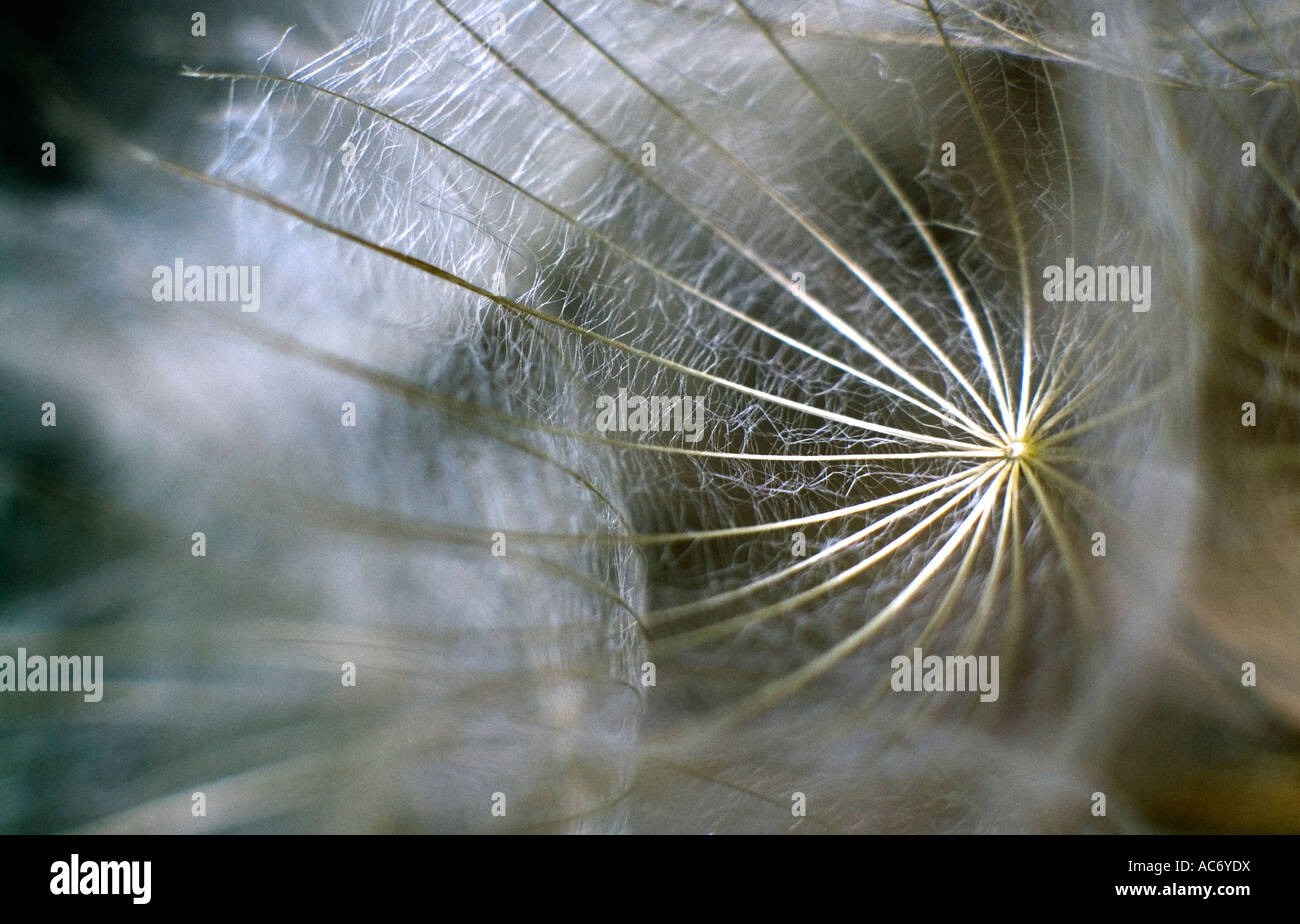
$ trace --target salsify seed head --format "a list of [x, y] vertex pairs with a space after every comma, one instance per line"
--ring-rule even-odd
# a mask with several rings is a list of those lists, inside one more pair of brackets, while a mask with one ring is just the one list
[[[787, 830], [789, 791], [810, 797], [795, 823], [820, 830], [1219, 830], [1300, 825], [1274, 781], [1296, 768], [1286, 733], [1298, 721], [1290, 562], [1298, 545], [1296, 75], [1300, 22], [1280, 7], [1183, 3], [1172, 20], [1142, 5], [933, 2], [803, 9], [752, 0], [601, 4], [376, 1], [249, 11], [212, 5], [204, 36], [189, 19], [137, 22], [150, 53], [84, 82], [54, 80], [60, 54], [17, 68], [59, 144], [58, 164], [0, 202], [7, 248], [0, 369], [7, 565], [0, 651], [103, 652], [109, 687], [80, 721], [64, 724], [61, 700], [23, 700], [5, 763], [22, 785], [0, 828], [131, 830], [689, 830]], [[1200, 748], [1259, 756], [1260, 773], [1211, 773]], [[94, 166], [67, 188], [50, 179], [72, 162]], [[1211, 806], [1245, 788], [1240, 818]], [[191, 812], [196, 791], [221, 811]]]

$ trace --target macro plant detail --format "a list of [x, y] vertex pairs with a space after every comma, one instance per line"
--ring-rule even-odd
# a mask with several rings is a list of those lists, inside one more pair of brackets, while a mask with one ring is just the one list
[[[303, 830], [787, 830], [791, 790], [806, 794], [810, 830], [1152, 830], [1233, 826], [1199, 803], [1228, 788], [1283, 830], [1298, 816], [1272, 782], [1298, 766], [1283, 733], [1244, 733], [1271, 771], [1206, 769], [1196, 745], [1247, 711], [1272, 730], [1296, 720], [1285, 566], [1297, 534], [1294, 349], [1296, 14], [1261, 4], [1107, 5], [935, 2], [792, 7], [752, 0], [602, 5], [403, 0], [222, 33], [215, 14], [168, 59], [171, 87], [194, 115], [182, 125], [122, 125], [51, 83], [51, 117], [115, 193], [89, 222], [71, 206], [40, 219], [56, 252], [80, 252], [95, 294], [52, 280], [30, 304], [53, 306], [0, 355], [11, 374], [61, 384], [60, 453], [111, 457], [78, 490], [113, 503], [72, 504], [64, 530], [108, 521], [67, 587], [110, 586], [130, 600], [101, 620], [80, 619], [27, 574], [0, 639], [40, 650], [106, 652], [106, 679], [131, 678], [68, 743], [41, 745], [40, 710], [5, 722], [30, 747], [152, 754], [148, 768], [70, 808], [71, 776], [0, 825], [167, 831], [190, 821], [193, 791], [231, 809], [213, 828], [254, 829], [273, 816]], [[893, 696], [890, 662], [922, 653], [999, 659], [999, 694]], [[237, 270], [219, 296], [183, 287], [183, 267]], [[1269, 658], [1266, 705], [1236, 682], [1241, 661]], [[166, 719], [166, 688], [187, 708], [175, 738], [144, 740]], [[1167, 768], [1143, 759], [1160, 741], [1186, 799], [1153, 783]], [[51, 523], [66, 497], [17, 487]], [[98, 424], [65, 437], [76, 402], [97, 408]], [[97, 371], [52, 347], [72, 328]], [[108, 306], [86, 320], [59, 321], [90, 297]], [[1266, 423], [1247, 431], [1237, 407], [1249, 399]], [[1109, 815], [1088, 811], [1095, 790], [1112, 792]], [[1188, 729], [1173, 745], [1149, 728]]]

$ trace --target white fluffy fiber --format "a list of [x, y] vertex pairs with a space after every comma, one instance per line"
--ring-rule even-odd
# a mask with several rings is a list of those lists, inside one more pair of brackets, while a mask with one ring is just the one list
[[[1299, 32], [1276, 8], [1112, 4], [1104, 40], [1088, 34], [1093, 5], [937, 4], [934, 12], [985, 122], [976, 123], [926, 4], [803, 4], [808, 36], [792, 37], [788, 4], [750, 8], [819, 88], [814, 92], [741, 8], [725, 2], [524, 5], [464, 2], [405, 1], [304, 7], [301, 22], [213, 8], [209, 45], [161, 40], [183, 97], [131, 138], [147, 150], [444, 270], [545, 316], [530, 317], [247, 197], [148, 165], [91, 131], [78, 148], [98, 158], [93, 187], [39, 208], [5, 198], [5, 246], [20, 258], [4, 279], [2, 365], [25, 399], [59, 402], [58, 442], [11, 406], [10, 509], [42, 451], [72, 456], [82, 525], [48, 529], [70, 560], [4, 603], [0, 647], [104, 653], [109, 693], [96, 708], [4, 700], [6, 775], [0, 829], [227, 830], [932, 831], [1145, 829], [1178, 823], [1150, 810], [1149, 766], [1110, 759], [1147, 714], [1126, 704], [1211, 688], [1241, 660], [1220, 638], [1176, 671], [1193, 618], [1185, 606], [1222, 476], [1205, 447], [1223, 445], [1201, 402], [1220, 383], [1222, 304], [1203, 285], [1240, 256], [1203, 227], [1226, 189], [1248, 217], [1295, 193], [1284, 156], [1275, 183], [1236, 172], [1242, 127], [1271, 158], [1289, 149], [1277, 110], [1295, 111], [1283, 66]], [[767, 695], [873, 617], [931, 562], [979, 498], [974, 494], [859, 579], [816, 590], [918, 521], [903, 518], [865, 544], [712, 609], [657, 624], [654, 615], [788, 570], [792, 529], [665, 544], [652, 537], [795, 519], [935, 481], [974, 464], [968, 459], [760, 460], [646, 451], [592, 439], [595, 397], [617, 391], [705, 396], [705, 451], [780, 456], [926, 451], [975, 438], [953, 418], [988, 421], [936, 354], [942, 353], [992, 405], [985, 360], [923, 236], [843, 126], [862, 133], [955, 268], [983, 336], [1002, 344], [1009, 379], [1019, 385], [1023, 262], [1035, 311], [1030, 354], [1078, 404], [1056, 429], [1099, 422], [1069, 443], [1071, 488], [1054, 495], [1079, 573], [1027, 485], [1020, 533], [998, 554], [996, 518], [963, 571], [958, 553], [867, 643], [796, 689]], [[954, 614], [926, 646], [951, 651], [978, 616], [989, 621], [978, 650], [1017, 657], [1000, 704], [919, 717], [881, 690], [891, 660], [945, 606]], [[1073, 254], [1086, 262], [1154, 265], [1153, 310], [1043, 304], [1039, 271]], [[178, 257], [192, 264], [260, 264], [262, 308], [153, 302], [149, 271]], [[797, 272], [811, 295], [953, 408], [951, 414], [850, 341], [789, 287]], [[936, 347], [930, 351], [807, 226], [819, 229], [905, 306]], [[871, 522], [862, 515], [806, 530], [814, 551]], [[1208, 714], [1237, 716], [1233, 690], [1202, 695]], [[711, 625], [761, 612], [744, 631], [711, 637]], [[1285, 716], [1293, 699], [1272, 674], [1268, 699]], [[1108, 820], [1090, 815], [1090, 795], [1114, 792]], [[1095, 528], [1111, 537], [1106, 560], [1087, 555]], [[792, 791], [809, 794], [809, 818], [790, 817]], [[191, 531], [207, 532], [207, 558], [190, 556]], [[956, 142], [958, 166], [941, 164], [939, 144]], [[340, 685], [342, 662], [357, 664], [358, 686]], [[291, 78], [295, 83], [218, 76], [228, 71]], [[340, 427], [340, 405], [351, 401], [359, 426]], [[207, 817], [190, 814], [193, 792], [207, 794]], [[1021, 580], [1011, 577], [1012, 544], [1024, 555]], [[610, 55], [676, 111], [620, 73]], [[1265, 530], [1241, 542], [1286, 544]]]

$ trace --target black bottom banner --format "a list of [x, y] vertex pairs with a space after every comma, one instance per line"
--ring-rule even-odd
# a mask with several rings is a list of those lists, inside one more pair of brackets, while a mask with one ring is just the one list
[[665, 838], [595, 848], [591, 840], [515, 839], [406, 837], [238, 837], [10, 837], [0, 840], [0, 888], [11, 911], [33, 904], [76, 905], [83, 912], [95, 907], [128, 915], [150, 911], [285, 910], [297, 913], [385, 908], [392, 902], [426, 899], [434, 892], [483, 909], [501, 909], [515, 901], [534, 908], [539, 900], [571, 899], [575, 908], [660, 906], [680, 894], [697, 913], [710, 905], [732, 912], [749, 905], [771, 910], [771, 902], [828, 910], [849, 896], [864, 909], [895, 901], [921, 901], [932, 911], [983, 904], [987, 909], [1108, 907], [1183, 910], [1194, 904], [1223, 913], [1261, 899], [1280, 904], [1294, 891], [1296, 840], [1286, 837], [1079, 837], [860, 837], [810, 847], [770, 838], [670, 842]]

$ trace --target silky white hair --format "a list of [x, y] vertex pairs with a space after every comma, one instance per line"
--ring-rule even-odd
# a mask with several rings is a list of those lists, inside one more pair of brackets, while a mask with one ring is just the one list
[[[140, 42], [175, 67], [158, 110], [129, 123], [51, 80], [46, 104], [70, 157], [94, 166], [85, 186], [33, 199], [6, 193], [1, 357], [7, 419], [0, 490], [17, 577], [1, 598], [0, 649], [105, 656], [103, 702], [4, 693], [2, 829], [22, 831], [1011, 831], [1296, 830], [1297, 720], [1297, 351], [1297, 14], [1266, 4], [807, 3], [500, 3], [381, 0], [260, 13], [211, 8], [202, 39], [183, 15], [150, 23]], [[1002, 658], [1000, 700], [890, 691], [891, 660], [912, 650]], [[1152, 306], [1044, 302], [1041, 271], [1064, 262], [1153, 267]], [[703, 398], [704, 438], [597, 431], [596, 400], [618, 392]], [[154, 300], [151, 270], [184, 264], [260, 266], [260, 306]], [[44, 401], [57, 405], [57, 427], [40, 426]]]

